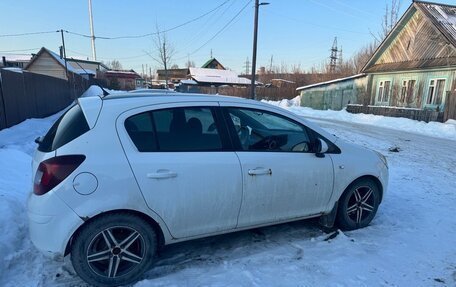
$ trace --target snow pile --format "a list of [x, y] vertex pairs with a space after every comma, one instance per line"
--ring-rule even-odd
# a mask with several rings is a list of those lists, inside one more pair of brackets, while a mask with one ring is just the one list
[[456, 120], [449, 120], [445, 123], [433, 122], [428, 123], [404, 118], [397, 118], [368, 114], [353, 114], [346, 111], [345, 109], [340, 111], [326, 110], [316, 110], [306, 107], [300, 107], [300, 98], [299, 96], [291, 100], [271, 101], [262, 101], [270, 104], [284, 108], [306, 118], [329, 120], [362, 124], [369, 125], [414, 133], [434, 137], [456, 140]]

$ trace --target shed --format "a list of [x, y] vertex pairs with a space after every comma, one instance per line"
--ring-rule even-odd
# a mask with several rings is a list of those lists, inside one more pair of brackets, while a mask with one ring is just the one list
[[299, 93], [301, 97], [301, 106], [324, 110], [329, 109], [336, 110], [340, 110], [347, 106], [347, 104], [354, 104], [359, 103], [366, 94], [366, 89], [367, 79], [365, 74], [359, 74], [351, 76], [300, 87], [296, 89]]

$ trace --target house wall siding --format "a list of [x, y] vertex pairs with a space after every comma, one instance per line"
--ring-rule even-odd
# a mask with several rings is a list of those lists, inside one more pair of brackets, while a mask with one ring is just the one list
[[[385, 105], [386, 106], [392, 106], [412, 108], [429, 108], [442, 110], [444, 106], [446, 93], [452, 91], [452, 87], [456, 84], [456, 68], [451, 70], [428, 70], [411, 72], [372, 74], [372, 104], [379, 106]], [[429, 84], [432, 79], [445, 79], [444, 96], [440, 105], [428, 105], [427, 102], [429, 90]], [[379, 84], [382, 81], [391, 81], [392, 86], [388, 102], [378, 102]], [[405, 101], [401, 101], [402, 82], [406, 80], [415, 80], [415, 87], [413, 97], [405, 97]]]
[[379, 57], [375, 64], [380, 64], [401, 62], [410, 61], [417, 61], [425, 59], [446, 58], [452, 58], [456, 57], [456, 49], [450, 45], [443, 35], [437, 30], [430, 20], [425, 17], [422, 12], [415, 9], [415, 13], [413, 13], [410, 19], [401, 27], [394, 32], [398, 35], [393, 38], [388, 47]]
[[67, 79], [66, 75], [65, 70], [59, 63], [48, 54], [46, 53], [42, 53], [40, 57], [35, 60], [31, 66], [27, 68], [27, 70], [34, 73], [46, 75], [54, 77], [63, 79]]
[[347, 104], [362, 104], [367, 95], [366, 91], [367, 83], [367, 77], [360, 78], [349, 80], [338, 83], [333, 83], [316, 87], [303, 90], [300, 91], [301, 99], [301, 106], [309, 107], [323, 110], [327, 109], [336, 110], [340, 110], [347, 106]]

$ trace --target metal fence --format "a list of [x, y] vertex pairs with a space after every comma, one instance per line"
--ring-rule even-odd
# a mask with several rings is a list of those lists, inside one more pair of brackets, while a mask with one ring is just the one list
[[69, 81], [49, 76], [22, 71], [17, 71], [5, 69], [0, 69], [0, 130], [17, 124], [29, 118], [40, 118], [48, 116], [57, 112], [68, 106], [71, 102], [82, 94], [89, 86], [90, 81], [76, 75], [71, 76]]

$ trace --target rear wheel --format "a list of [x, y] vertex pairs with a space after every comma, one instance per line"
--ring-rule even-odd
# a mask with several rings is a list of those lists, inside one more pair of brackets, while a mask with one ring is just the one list
[[157, 248], [157, 237], [152, 227], [143, 219], [137, 216], [126, 213], [120, 213], [118, 214], [109, 214], [95, 219], [82, 228], [75, 238], [71, 250], [71, 259], [74, 269], [81, 278], [88, 283], [97, 286], [115, 286], [128, 284], [138, 280], [143, 273], [150, 268], [154, 256]]
[[337, 222], [340, 229], [347, 230], [352, 230], [365, 227], [370, 223], [375, 216], [380, 202], [380, 192], [376, 183], [368, 179], [362, 179], [351, 184], [340, 198], [337, 217]]

